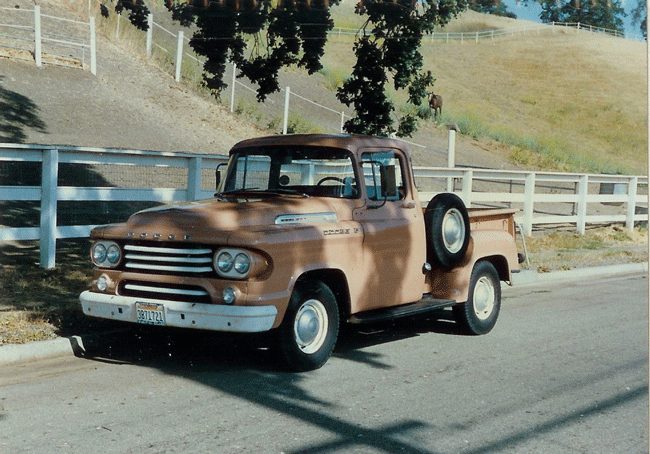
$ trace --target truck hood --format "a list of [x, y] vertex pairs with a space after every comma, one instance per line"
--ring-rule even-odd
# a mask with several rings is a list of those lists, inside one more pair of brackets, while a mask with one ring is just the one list
[[142, 240], [185, 241], [208, 243], [223, 243], [234, 231], [276, 228], [298, 224], [312, 224], [337, 222], [339, 210], [325, 200], [314, 198], [278, 197], [266, 199], [246, 199], [218, 200], [213, 199], [152, 208], [138, 212], [131, 216], [126, 223], [109, 225], [93, 230], [92, 237], [117, 238], [130, 238]]

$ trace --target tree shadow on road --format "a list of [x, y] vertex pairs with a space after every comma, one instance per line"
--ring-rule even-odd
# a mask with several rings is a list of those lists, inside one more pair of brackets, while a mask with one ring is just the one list
[[[42, 133], [47, 133], [46, 125], [38, 114], [38, 106], [29, 98], [16, 92], [0, 87], [0, 142], [7, 143], [24, 143], [27, 137], [26, 129], [33, 129]], [[2, 81], [3, 76], [0, 76], [0, 81]]]
[[[79, 355], [95, 361], [113, 364], [132, 364], [159, 370], [169, 375], [182, 377], [246, 401], [254, 405], [304, 423], [331, 434], [321, 443], [302, 445], [295, 450], [284, 446], [283, 452], [317, 453], [324, 452], [344, 452], [355, 449], [369, 449], [375, 452], [418, 454], [434, 453], [408, 440], [408, 434], [431, 426], [425, 419], [404, 418], [379, 426], [338, 417], [334, 414], [343, 402], [324, 400], [309, 384], [313, 373], [293, 373], [283, 370], [274, 352], [265, 346], [266, 336], [236, 335], [226, 333], [190, 332], [186, 330], [128, 327], [113, 333], [105, 333], [100, 337], [81, 338], [82, 349]], [[393, 367], [382, 362], [380, 355], [364, 352], [358, 345], [389, 342], [389, 337], [383, 330], [377, 335], [351, 330], [340, 340], [336, 355], [344, 355], [355, 352], [349, 359], [386, 370]], [[419, 335], [419, 328], [412, 332], [404, 325], [405, 332], [398, 333], [393, 340]], [[365, 338], [361, 342], [357, 336]]]

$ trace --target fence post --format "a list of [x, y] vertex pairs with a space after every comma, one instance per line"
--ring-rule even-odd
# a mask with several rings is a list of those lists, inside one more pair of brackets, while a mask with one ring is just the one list
[[341, 111], [341, 118], [340, 131], [343, 135], [344, 132], [345, 120], [345, 115], [344, 111]]
[[[447, 166], [450, 168], [455, 168], [455, 151], [456, 131], [458, 131], [458, 127], [455, 123], [450, 125], [446, 125], [449, 131], [448, 136], [448, 159]], [[447, 177], [447, 191], [450, 192], [453, 190], [453, 177]]]
[[532, 231], [534, 206], [535, 180], [537, 175], [533, 172], [527, 174], [525, 181], [524, 196], [523, 219], [523, 232], [525, 236], [532, 236]]
[[628, 198], [626, 210], [626, 228], [631, 231], [635, 230], [634, 229], [634, 219], [636, 212], [636, 202], [638, 181], [638, 177], [631, 177], [628, 183]]
[[35, 52], [35, 60], [37, 67], [42, 67], [42, 48], [41, 25], [41, 20], [40, 5], [34, 5], [34, 20]]
[[188, 167], [187, 196], [187, 200], [190, 201], [198, 200], [201, 198], [202, 180], [202, 157], [193, 157], [189, 158]]
[[180, 82], [181, 76], [181, 71], [182, 61], [184, 33], [183, 31], [179, 31], [178, 36], [177, 42], [176, 63], [176, 67], [175, 78], [176, 82]]
[[150, 13], [147, 18], [147, 24], [148, 26], [146, 36], [146, 55], [148, 58], [151, 57], [152, 51], [152, 45], [153, 37], [152, 39], [153, 29], [153, 14]]
[[462, 190], [461, 197], [467, 207], [470, 207], [472, 200], [473, 172], [473, 170], [467, 170], [463, 172], [462, 183]]
[[58, 149], [45, 149], [42, 155], [41, 208], [40, 219], [40, 268], [51, 269], [55, 267], [56, 242], [57, 198], [58, 162]]
[[283, 121], [283, 134], [286, 135], [288, 130], [288, 123], [289, 109], [290, 91], [290, 87], [286, 87], [285, 94], [284, 116]]
[[91, 16], [89, 19], [90, 37], [90, 69], [92, 74], [95, 75], [97, 74], [97, 70], [96, 37], [96, 33], [95, 18]]
[[234, 112], [235, 93], [236, 77], [236, 68], [237, 70], [236, 64], [233, 64], [232, 71], [233, 71], [232, 78], [231, 90], [231, 94], [230, 113]]
[[588, 184], [588, 175], [585, 174], [580, 177], [578, 184], [578, 195], [577, 218], [577, 231], [580, 235], [584, 235], [586, 231], [586, 220], [587, 206]]

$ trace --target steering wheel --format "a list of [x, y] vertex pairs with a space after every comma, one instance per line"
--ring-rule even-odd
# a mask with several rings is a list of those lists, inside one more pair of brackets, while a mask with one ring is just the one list
[[335, 181], [341, 184], [345, 184], [344, 180], [338, 177], [330, 176], [328, 176], [323, 178], [317, 182], [316, 186], [320, 186], [323, 183], [327, 181]]

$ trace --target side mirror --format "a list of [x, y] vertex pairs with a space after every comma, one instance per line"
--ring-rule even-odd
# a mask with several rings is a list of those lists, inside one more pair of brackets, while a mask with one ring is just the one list
[[395, 173], [396, 167], [393, 165], [386, 166], [380, 166], [380, 172], [381, 188], [382, 196], [387, 199], [395, 199], [398, 195], [398, 191], [396, 181], [396, 177]]
[[215, 170], [215, 189], [218, 193], [221, 182], [221, 170], [220, 170], [222, 166], [226, 166], [226, 163], [221, 163], [219, 164], [218, 164]]

